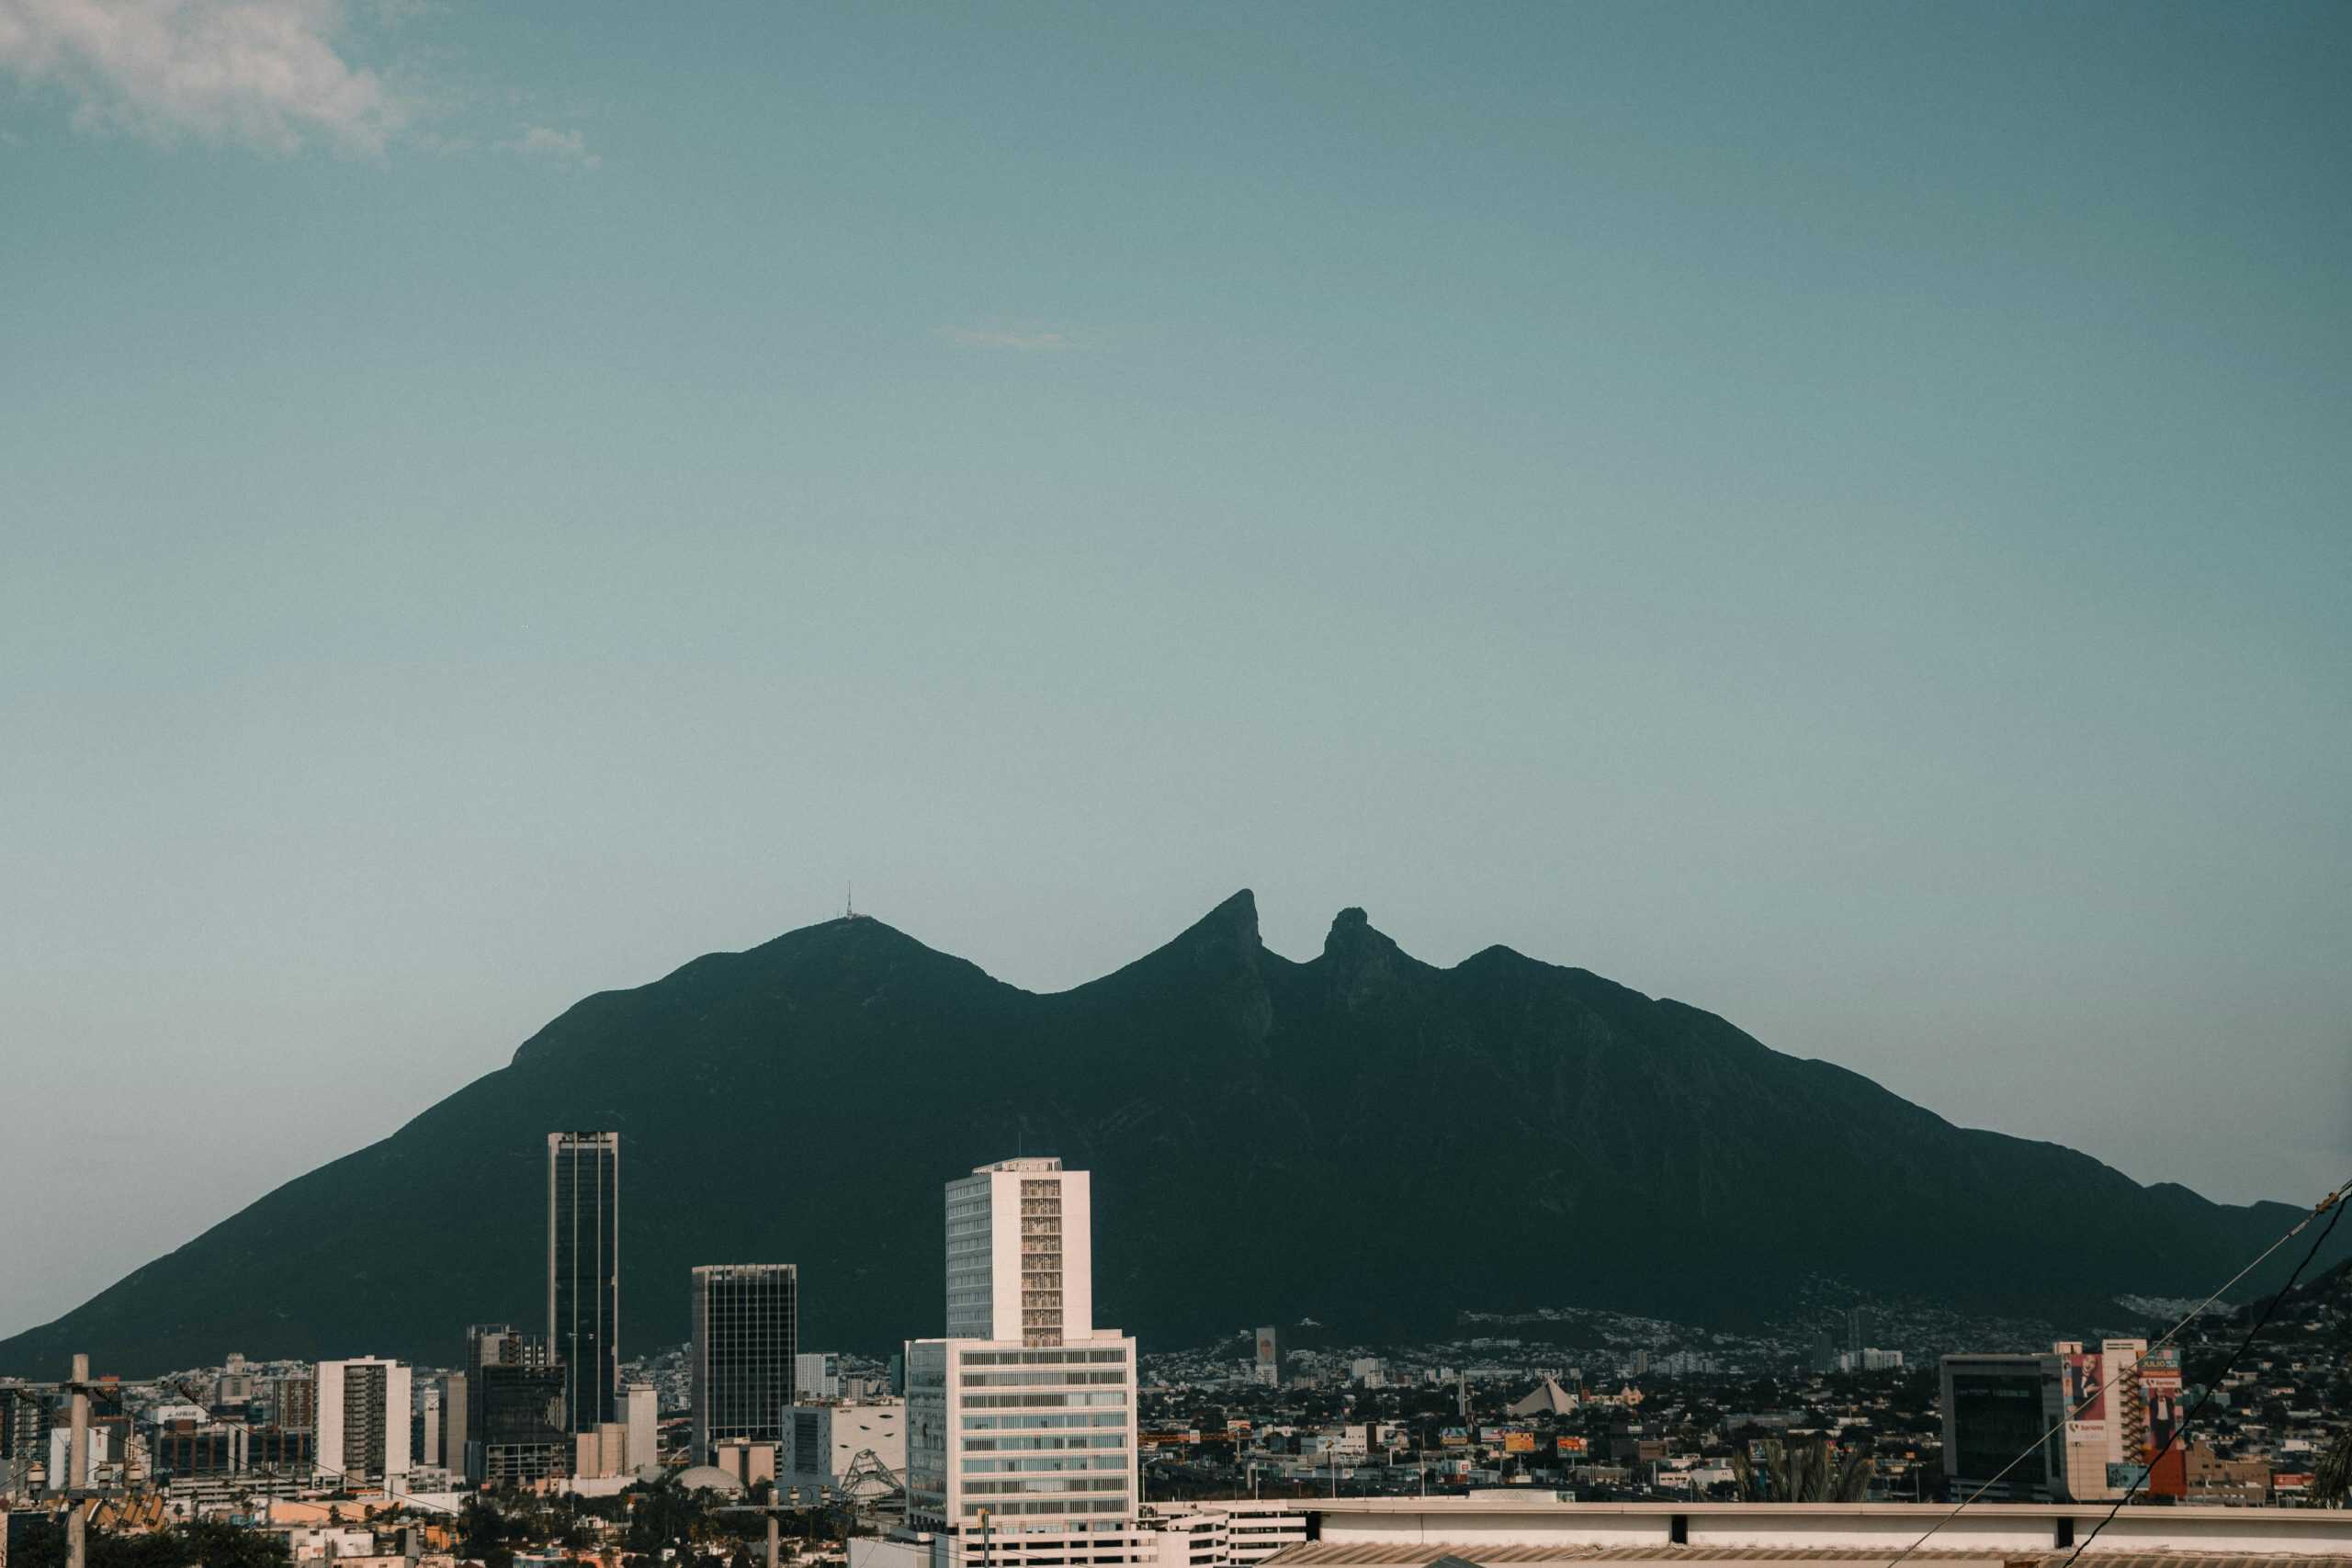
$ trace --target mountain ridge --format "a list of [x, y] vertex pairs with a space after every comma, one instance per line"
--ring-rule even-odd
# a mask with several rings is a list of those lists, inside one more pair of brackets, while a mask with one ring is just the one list
[[1714, 1012], [1493, 944], [1446, 968], [1413, 958], [1351, 906], [1305, 961], [1266, 949], [1247, 888], [1128, 964], [1060, 992], [1029, 993], [868, 916], [825, 920], [735, 953], [703, 953], [646, 985], [584, 996], [517, 1045], [507, 1060], [377, 1142], [287, 1182], [54, 1321], [0, 1342], [0, 1371], [48, 1375], [74, 1348], [130, 1375], [223, 1354], [385, 1353], [447, 1364], [469, 1321], [534, 1322], [543, 1292], [544, 1132], [605, 1125], [623, 1132], [623, 1352], [684, 1337], [686, 1268], [721, 1257], [800, 1262], [806, 1343], [868, 1350], [939, 1329], [940, 1183], [1012, 1149], [1054, 1152], [1096, 1171], [1097, 1297], [1107, 1320], [1169, 1344], [1306, 1312], [1393, 1334], [1433, 1329], [1463, 1307], [1527, 1303], [1657, 1307], [1696, 1321], [1768, 1310], [1809, 1274], [1837, 1272], [1868, 1287], [2047, 1308], [2086, 1296], [2209, 1289], [2296, 1217], [2288, 1204], [2216, 1205], [2174, 1182], [2143, 1186], [2074, 1149], [1956, 1124], [1838, 1065], [1775, 1051]]

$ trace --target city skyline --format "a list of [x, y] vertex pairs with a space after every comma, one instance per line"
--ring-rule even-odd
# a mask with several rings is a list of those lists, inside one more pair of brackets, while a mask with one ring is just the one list
[[[1952, 1121], [2053, 1142], [2225, 1201], [2306, 1199], [2352, 1159], [2352, 1008], [2339, 976], [2352, 908], [2352, 750], [2348, 288], [2341, 4], [1916, 7], [1503, 3], [1469, 17], [1404, 5], [661, 14], [629, 7], [390, 6], [220, 0], [0, 2], [0, 259], [10, 352], [0, 358], [0, 1094], [43, 1110], [0, 1141], [0, 1187], [46, 1197], [0, 1213], [0, 1336], [51, 1320], [266, 1194], [377, 1144], [584, 998], [857, 907], [1020, 987], [1052, 991], [1107, 972], [1245, 885], [1263, 891], [1270, 946], [1309, 958], [1333, 909], [1366, 906], [1408, 953], [1454, 964], [1497, 942], [1724, 1015], [1776, 1049], [1854, 1070]], [[268, 1133], [156, 1179], [157, 1146], [219, 1128]]]
[[[119, 1354], [155, 1366], [266, 1334], [282, 1349], [319, 1351], [356, 1318], [340, 1279], [339, 1226], [365, 1224], [381, 1246], [446, 1255], [435, 1274], [400, 1277], [369, 1298], [367, 1347], [427, 1360], [447, 1341], [450, 1289], [475, 1313], [514, 1303], [538, 1252], [549, 1340], [582, 1336], [594, 1348], [558, 1375], [616, 1388], [621, 1258], [637, 1258], [631, 1331], [663, 1345], [689, 1336], [684, 1297], [658, 1288], [716, 1255], [792, 1257], [831, 1281], [804, 1333], [856, 1345], [916, 1329], [911, 1254], [861, 1246], [867, 1228], [901, 1226], [926, 1175], [911, 1163], [876, 1168], [861, 1122], [805, 1114], [864, 1091], [861, 1055], [805, 1049], [834, 1037], [893, 1040], [897, 1065], [929, 1087], [893, 1111], [900, 1134], [951, 1158], [959, 1145], [1091, 1148], [1127, 1196], [1107, 1233], [1122, 1321], [1181, 1345], [1225, 1329], [1231, 1280], [1247, 1278], [1264, 1306], [1410, 1337], [1498, 1304], [1642, 1309], [1700, 1323], [1794, 1309], [1820, 1279], [1883, 1299], [2058, 1304], [2091, 1289], [2129, 1300], [2211, 1290], [2293, 1210], [2221, 1209], [2177, 1188], [2137, 1188], [2074, 1153], [1958, 1128], [1835, 1068], [1775, 1053], [1716, 1017], [1495, 947], [1452, 969], [1424, 966], [1352, 908], [1335, 917], [1321, 956], [1297, 965], [1263, 947], [1247, 889], [1103, 983], [1056, 998], [1015, 994], [869, 917], [840, 918], [571, 1010], [503, 1068], [421, 1117], [369, 1155], [271, 1196], [59, 1324], [0, 1344], [0, 1367], [42, 1368], [100, 1325]], [[1101, 1143], [1103, 1125], [1168, 1126], [1192, 1123], [1191, 1157], [1241, 1177], [1274, 1159], [1360, 1166], [1355, 1183], [1261, 1212], [1248, 1179], [1191, 1190], [1153, 1154], [1163, 1135]], [[949, 1274], [947, 1326], [968, 1335], [1013, 1320], [1013, 1278]], [[1445, 1229], [1457, 1244], [1446, 1271], [1416, 1270], [1356, 1237], [1368, 1226]], [[700, 1172], [758, 1167], [792, 1198], [737, 1213], [709, 1204]], [[477, 1198], [511, 1183], [516, 1150], [546, 1145], [546, 1217]], [[643, 1223], [621, 1224], [617, 1181], [622, 1144], [638, 1150]], [[1797, 1178], [1821, 1184], [1804, 1227], [1765, 1195]], [[1579, 1169], [1552, 1170], [1554, 1138], [1581, 1127]], [[616, 1419], [593, 1388], [575, 1406], [583, 1434]], [[1690, 1271], [1695, 1260], [1744, 1283], [1735, 1304]], [[600, 1133], [544, 1133], [555, 1099]], [[1067, 1280], [1069, 1311], [1092, 1311], [1084, 1258]], [[1432, 1070], [1453, 1077], [1434, 1121], [1426, 1112]], [[1561, 1250], [1556, 1215], [1575, 1208], [1578, 1251]], [[1896, 1197], [1912, 1223], [1889, 1232], [1882, 1218]], [[255, 1257], [237, 1235], [287, 1237]], [[1464, 1181], [1498, 1201], [1462, 1207]], [[1180, 1237], [1220, 1263], [1195, 1268]]]

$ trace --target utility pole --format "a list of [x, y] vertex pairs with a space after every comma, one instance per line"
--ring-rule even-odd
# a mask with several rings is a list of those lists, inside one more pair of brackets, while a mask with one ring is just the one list
[[88, 1455], [89, 1435], [89, 1359], [86, 1353], [75, 1353], [72, 1359], [69, 1438], [67, 1452], [67, 1568], [87, 1568], [87, 1513], [83, 1505], [90, 1483]]
[[[730, 1513], [758, 1512], [765, 1514], [765, 1560], [767, 1568], [780, 1568], [781, 1557], [780, 1517], [785, 1512], [802, 1513], [807, 1511], [800, 1488], [793, 1485], [780, 1499], [772, 1492], [769, 1503], [727, 1506], [717, 1511]], [[820, 1488], [815, 1503], [821, 1506], [823, 1493]]]

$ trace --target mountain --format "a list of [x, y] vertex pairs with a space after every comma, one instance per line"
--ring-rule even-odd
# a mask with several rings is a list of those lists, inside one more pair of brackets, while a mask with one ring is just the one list
[[53, 1323], [0, 1342], [0, 1372], [56, 1376], [75, 1348], [124, 1376], [249, 1355], [391, 1354], [435, 1365], [457, 1359], [467, 1323], [544, 1318], [545, 1133], [609, 1127], [623, 1133], [623, 1354], [684, 1339], [692, 1264], [750, 1259], [800, 1264], [803, 1345], [876, 1351], [942, 1325], [942, 1182], [993, 1157], [1049, 1151], [1094, 1172], [1098, 1316], [1161, 1347], [1198, 1344], [1248, 1323], [1314, 1317], [1375, 1337], [1443, 1327], [1458, 1309], [1592, 1304], [1730, 1324], [1774, 1311], [1810, 1275], [1997, 1309], [2064, 1310], [2119, 1293], [2202, 1294], [2293, 1221], [2288, 1205], [2218, 1206], [2177, 1185], [2143, 1186], [2070, 1149], [1954, 1126], [1845, 1069], [1774, 1052], [1713, 1014], [1494, 946], [1448, 969], [1419, 963], [1350, 908], [1307, 963], [1268, 952], [1245, 890], [1148, 957], [1061, 994], [1025, 993], [868, 917], [835, 920], [690, 963], [654, 984], [584, 998], [520, 1045], [511, 1061], [422, 1113], [391, 1136], [291, 1181]]

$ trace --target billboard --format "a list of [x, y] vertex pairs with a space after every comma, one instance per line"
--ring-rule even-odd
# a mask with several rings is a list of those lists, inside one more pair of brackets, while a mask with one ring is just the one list
[[2103, 1422], [2107, 1414], [2102, 1356], [2099, 1352], [2075, 1352], [2065, 1356], [2064, 1381], [2066, 1405], [2070, 1420], [2080, 1422]]
[[1589, 1449], [1589, 1439], [1582, 1436], [1561, 1436], [1556, 1438], [1556, 1448], [1559, 1452], [1579, 1454], [1587, 1452]]
[[1512, 1430], [1504, 1433], [1502, 1446], [1504, 1453], [1532, 1453], [1536, 1447], [1534, 1434], [1528, 1431]]
[[2177, 1351], [2167, 1347], [2143, 1357], [2136, 1368], [2146, 1420], [2146, 1446], [2143, 1457], [2150, 1466], [2146, 1489], [2151, 1495], [2181, 1497], [2187, 1495], [2185, 1409], [2182, 1374]]

